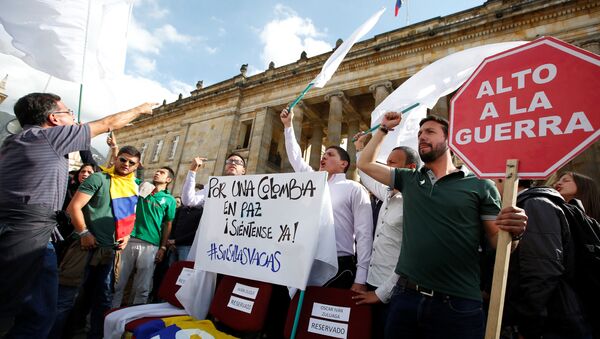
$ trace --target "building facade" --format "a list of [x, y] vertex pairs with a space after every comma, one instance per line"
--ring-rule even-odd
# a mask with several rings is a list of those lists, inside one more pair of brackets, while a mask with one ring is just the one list
[[[530, 0], [513, 1], [505, 0], [490, 0], [481, 6], [443, 17], [435, 18], [382, 34], [356, 44], [325, 88], [311, 90], [295, 109], [294, 129], [306, 159], [314, 168], [318, 168], [323, 145], [342, 145], [354, 156], [354, 145], [346, 139], [369, 127], [371, 111], [396, 88], [422, 68], [439, 59], [455, 52], [485, 44], [521, 40], [531, 41], [541, 36], [552, 36], [600, 55], [600, 1]], [[245, 64], [237, 76], [204, 88], [200, 80], [189, 97], [181, 97], [175, 102], [165, 103], [154, 111], [153, 115], [139, 118], [133, 125], [118, 131], [119, 144], [137, 146], [143, 152], [144, 176], [148, 180], [159, 166], [171, 166], [176, 172], [176, 180], [172, 187], [175, 194], [180, 191], [192, 158], [198, 155], [209, 159], [207, 165], [198, 172], [197, 181], [204, 184], [210, 175], [221, 175], [226, 156], [235, 150], [247, 159], [247, 174], [286, 172], [291, 171], [286, 155], [279, 112], [290, 103], [319, 72], [329, 53], [307, 58], [303, 52], [296, 62], [276, 68], [273, 62], [265, 72], [247, 77]], [[593, 146], [569, 163], [566, 167], [591, 176], [600, 182], [600, 143], [596, 142]], [[450, 96], [440, 99], [433, 111], [448, 116]], [[348, 174], [351, 179], [356, 177], [354, 164]]]

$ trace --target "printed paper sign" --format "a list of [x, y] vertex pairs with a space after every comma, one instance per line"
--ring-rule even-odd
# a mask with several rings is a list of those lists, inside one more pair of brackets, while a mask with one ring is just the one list
[[340, 321], [348, 322], [350, 314], [350, 307], [342, 307], [331, 305], [323, 304], [315, 302], [313, 306], [311, 315], [316, 317]]
[[144, 182], [139, 185], [139, 196], [143, 197], [141, 198], [145, 198], [151, 193], [152, 193], [155, 187], [154, 185], [148, 182]]
[[187, 268], [183, 268], [176, 282], [177, 287], [178, 286], [182, 286], [189, 277], [194, 273], [194, 269]]
[[316, 333], [322, 335], [330, 337], [341, 338], [347, 338], [347, 332], [348, 324], [340, 323], [329, 321], [317, 319], [310, 317], [308, 327], [308, 332]]
[[245, 285], [240, 283], [236, 283], [232, 293], [237, 295], [251, 299], [256, 299], [257, 294], [259, 290], [259, 288]]
[[196, 262], [203, 270], [303, 289], [305, 288], [315, 255], [326, 186], [326, 172], [321, 172], [303, 173], [210, 177], [207, 184], [207, 196], [198, 236], [198, 249], [196, 253]]
[[249, 301], [232, 295], [227, 306], [227, 307], [241, 311], [249, 314], [253, 311], [252, 310], [254, 304], [254, 301]]

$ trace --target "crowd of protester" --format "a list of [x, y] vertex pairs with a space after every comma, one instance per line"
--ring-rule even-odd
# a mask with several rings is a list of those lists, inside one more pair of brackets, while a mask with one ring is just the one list
[[[345, 179], [351, 158], [347, 151], [335, 144], [326, 149], [318, 170], [327, 172], [333, 210], [339, 271], [324, 286], [353, 290], [355, 303], [373, 305], [372, 338], [482, 338], [485, 330], [485, 302], [489, 293], [490, 259], [501, 229], [510, 233], [513, 239], [502, 334], [504, 338], [593, 338], [597, 319], [592, 318], [574, 284], [568, 278], [571, 240], [564, 230], [568, 222], [558, 205], [572, 201], [591, 218], [600, 219], [600, 195], [597, 184], [587, 176], [574, 172], [561, 173], [553, 187], [537, 187], [529, 180], [520, 181], [517, 206], [501, 208], [502, 181], [480, 180], [465, 166], [455, 166], [448, 144], [448, 121], [432, 114], [420, 122], [417, 150], [398, 146], [389, 154], [386, 165], [375, 161], [379, 148], [387, 133], [399, 124], [402, 116], [390, 111], [372, 136], [361, 133], [355, 136], [360, 182]], [[149, 185], [134, 177], [142, 159], [139, 151], [130, 145], [119, 148], [112, 133], [107, 140], [112, 152], [107, 166], [98, 166], [88, 153], [91, 137], [120, 128], [141, 114], [152, 114], [150, 103], [89, 123], [79, 125], [57, 95], [34, 92], [18, 100], [14, 110], [24, 130], [6, 139], [0, 150], [0, 335], [9, 338], [70, 338], [88, 324], [88, 338], [101, 338], [105, 313], [111, 308], [159, 301], [156, 290], [169, 265], [176, 261], [196, 259], [190, 251], [200, 222], [207, 193], [203, 186], [196, 183], [196, 173], [207, 159], [199, 157], [193, 158], [179, 197], [174, 197], [168, 189], [176, 174], [167, 165], [156, 170]], [[264, 335], [270, 338], [282, 337], [285, 314], [290, 302], [286, 288], [275, 289]], [[304, 161], [292, 127], [293, 111], [283, 110], [280, 117], [283, 124], [287, 156], [295, 172], [314, 171]], [[247, 160], [235, 152], [226, 157], [223, 175], [245, 175]], [[66, 154], [81, 151], [83, 165], [76, 171], [67, 173]]]

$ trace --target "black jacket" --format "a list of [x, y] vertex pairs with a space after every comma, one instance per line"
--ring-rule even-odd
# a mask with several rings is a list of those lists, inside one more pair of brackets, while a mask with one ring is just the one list
[[528, 217], [527, 229], [517, 248], [511, 255], [507, 286], [504, 319], [504, 325], [517, 325], [524, 338], [538, 338], [548, 333], [560, 334], [575, 338], [590, 332], [584, 317], [582, 305], [578, 296], [568, 281], [567, 272], [573, 265], [573, 249], [566, 217], [561, 209], [554, 203], [563, 201], [561, 195], [553, 188], [537, 187], [521, 192], [517, 198], [517, 205], [525, 210]]
[[176, 209], [176, 215], [173, 221], [173, 227], [170, 236], [170, 238], [175, 240], [175, 246], [191, 246], [203, 212], [203, 207], [192, 207], [182, 206]]

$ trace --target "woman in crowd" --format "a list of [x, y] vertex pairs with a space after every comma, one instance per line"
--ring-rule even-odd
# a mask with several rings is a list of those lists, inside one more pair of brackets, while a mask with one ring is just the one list
[[600, 221], [600, 192], [597, 185], [592, 178], [575, 172], [565, 172], [560, 176], [558, 181], [554, 184], [554, 188], [558, 191], [565, 200], [565, 201], [569, 201], [574, 198], [578, 199], [581, 201], [587, 215], [599, 221]]

